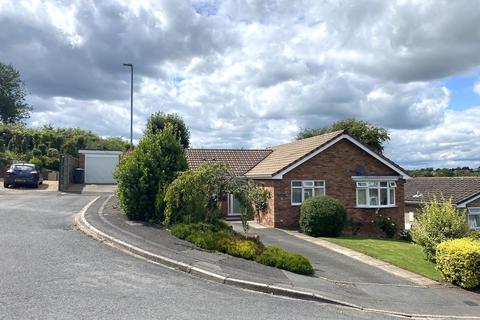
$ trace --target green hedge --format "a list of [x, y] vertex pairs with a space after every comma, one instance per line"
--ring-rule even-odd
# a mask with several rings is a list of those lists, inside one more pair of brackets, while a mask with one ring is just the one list
[[279, 268], [300, 274], [311, 275], [314, 271], [308, 259], [300, 254], [295, 253], [291, 253], [280, 248], [272, 247], [265, 248], [259, 240], [246, 237], [232, 230], [232, 228], [223, 224], [212, 225], [203, 223], [198, 223], [194, 224], [177, 224], [172, 226], [171, 231], [172, 235], [190, 242], [203, 249], [222, 252], [234, 256], [250, 260], [254, 260], [259, 263]]
[[469, 238], [463, 238], [442, 242], [437, 247], [436, 256], [437, 268], [442, 274], [445, 279], [464, 288], [474, 288], [480, 285], [480, 240], [477, 240]]
[[297, 273], [306, 275], [310, 275], [314, 273], [313, 267], [311, 265], [308, 259], [302, 255], [297, 253], [292, 253], [285, 250], [281, 248], [273, 246], [268, 246], [256, 259], [257, 262], [263, 264], [276, 267], [282, 269]]

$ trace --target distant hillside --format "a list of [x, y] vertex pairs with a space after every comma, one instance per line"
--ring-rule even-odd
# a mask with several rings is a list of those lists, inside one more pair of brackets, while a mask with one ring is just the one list
[[480, 176], [480, 168], [458, 167], [456, 168], [440, 168], [436, 169], [430, 168], [425, 168], [412, 170], [408, 170], [409, 174], [414, 177], [453, 177], [458, 176], [456, 177], [475, 176]]

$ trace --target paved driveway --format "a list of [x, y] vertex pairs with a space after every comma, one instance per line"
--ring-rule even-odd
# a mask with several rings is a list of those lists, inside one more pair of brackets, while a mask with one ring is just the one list
[[198, 279], [179, 272], [151, 264], [96, 242], [74, 228], [72, 215], [93, 199], [93, 196], [47, 192], [30, 192], [18, 193], [0, 193], [0, 319], [223, 319], [363, 319], [387, 319], [383, 314], [359, 312], [324, 304], [281, 298], [242, 290]]
[[[329, 289], [328, 294], [342, 300], [374, 308], [417, 314], [428, 314], [432, 315], [441, 314], [469, 316], [473, 315], [480, 316], [480, 294], [453, 287], [439, 285], [431, 287], [420, 286], [407, 279], [399, 277], [380, 269], [323, 247], [293, 236], [275, 228], [252, 228], [247, 232], [259, 235], [264, 244], [280, 246], [290, 251], [301, 253], [309, 258], [315, 270], [315, 277], [327, 279], [336, 285]], [[293, 275], [287, 274], [298, 287], [315, 288], [316, 279], [302, 282]], [[241, 223], [231, 223], [237, 231], [241, 230]]]
[[3, 183], [3, 178], [0, 178], [0, 193], [6, 192], [9, 193], [30, 192], [50, 191], [53, 192], [58, 191], [58, 181], [56, 181], [44, 180], [42, 185], [40, 185], [38, 189], [30, 187], [23, 186], [4, 188]]

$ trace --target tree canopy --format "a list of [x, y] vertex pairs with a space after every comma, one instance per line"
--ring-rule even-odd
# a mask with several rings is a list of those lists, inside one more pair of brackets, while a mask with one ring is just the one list
[[146, 134], [155, 134], [163, 130], [167, 124], [171, 124], [175, 131], [177, 137], [184, 148], [189, 148], [189, 143], [190, 133], [188, 128], [182, 118], [175, 113], [171, 114], [166, 114], [162, 112], [156, 112], [151, 115], [148, 119], [147, 123]]
[[6, 124], [23, 123], [23, 120], [29, 118], [32, 107], [24, 101], [27, 94], [25, 86], [20, 77], [20, 73], [11, 65], [4, 64], [0, 62], [0, 121]]
[[328, 127], [313, 129], [309, 128], [303, 129], [297, 134], [296, 139], [298, 140], [336, 131], [343, 130], [378, 153], [382, 153], [384, 148], [383, 143], [391, 139], [386, 129], [376, 126], [364, 121], [353, 119], [347, 119], [345, 120], [337, 121]]
[[46, 126], [37, 129], [28, 127], [21, 125], [12, 125], [0, 124], [0, 165], [5, 165], [17, 161], [31, 161], [33, 158], [38, 164], [50, 169], [58, 170], [59, 154], [66, 154], [74, 156], [78, 156], [78, 149], [113, 150], [124, 151], [128, 146], [127, 142], [118, 137], [112, 137], [102, 138], [90, 131], [83, 130], [78, 128], [54, 128], [51, 126]]

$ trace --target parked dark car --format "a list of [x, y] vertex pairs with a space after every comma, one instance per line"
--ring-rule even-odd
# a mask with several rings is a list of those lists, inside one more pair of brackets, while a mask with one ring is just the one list
[[4, 187], [23, 185], [32, 186], [36, 188], [43, 183], [43, 179], [40, 168], [34, 164], [20, 163], [12, 164], [6, 172], [4, 179]]

